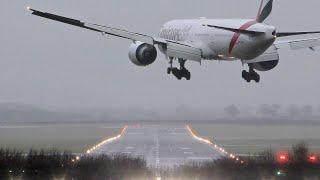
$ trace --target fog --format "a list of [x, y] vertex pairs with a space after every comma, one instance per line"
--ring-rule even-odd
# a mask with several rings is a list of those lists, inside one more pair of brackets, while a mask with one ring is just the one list
[[292, 105], [286, 106], [274, 104], [272, 105], [263, 104], [256, 107], [248, 106], [241, 106], [231, 105], [219, 108], [205, 108], [199, 109], [186, 106], [180, 106], [176, 108], [123, 108], [81, 109], [46, 109], [28, 105], [18, 104], [0, 104], [0, 122], [7, 122], [11, 123], [18, 122], [95, 122], [110, 122], [119, 121], [123, 122], [130, 121], [157, 121], [161, 120], [168, 121], [180, 121], [184, 122], [189, 121], [195, 122], [206, 121], [218, 122], [222, 121], [227, 122], [235, 122], [233, 121], [246, 122], [280, 123], [284, 122], [313, 123], [320, 123], [320, 110], [310, 105]]
[[[281, 59], [278, 67], [270, 72], [261, 73], [261, 84], [247, 84], [241, 77], [242, 66], [240, 62], [203, 62], [201, 66], [197, 63], [188, 62], [187, 67], [192, 71], [192, 81], [178, 81], [173, 77], [166, 74], [167, 63], [163, 55], [159, 56], [156, 62], [150, 66], [145, 68], [137, 67], [130, 62], [127, 54], [130, 41], [108, 36], [104, 37], [100, 34], [39, 18], [32, 15], [24, 8], [28, 5], [41, 10], [52, 12], [90, 22], [123, 28], [133, 31], [154, 35], [166, 21], [178, 18], [196, 18], [200, 17], [215, 18], [254, 18], [258, 10], [259, 0], [247, 0], [243, 1], [235, 0], [221, 1], [204, 0], [200, 2], [188, 0], [174, 0], [150, 1], [144, 0], [130, 1], [120, 0], [98, 1], [70, 0], [40, 1], [36, 0], [22, 1], [2, 0], [0, 4], [2, 8], [0, 12], [1, 27], [0, 62], [0, 103], [30, 104], [39, 107], [57, 110], [64, 109], [131, 109], [154, 110], [149, 112], [147, 117], [160, 118], [161, 112], [169, 114], [178, 112], [184, 116], [191, 115], [201, 118], [211, 117], [211, 109], [220, 109], [219, 112], [235, 117], [239, 116], [244, 113], [247, 106], [253, 107], [253, 115], [278, 117], [282, 114], [295, 116], [301, 114], [308, 115], [318, 111], [320, 86], [319, 82], [320, 72], [319, 51], [301, 50], [297, 51], [285, 50], [280, 50]], [[319, 15], [320, 1], [316, 0], [303, 1], [281, 0], [274, 3], [273, 13], [267, 22], [278, 27], [278, 31], [320, 30], [320, 24], [316, 19]], [[277, 103], [282, 107], [280, 113]]]

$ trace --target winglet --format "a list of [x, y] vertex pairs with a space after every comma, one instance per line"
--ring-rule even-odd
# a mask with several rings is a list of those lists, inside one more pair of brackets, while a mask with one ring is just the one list
[[261, 0], [261, 2], [258, 13], [256, 19], [256, 21], [261, 23], [262, 22], [271, 14], [273, 6], [273, 0]]

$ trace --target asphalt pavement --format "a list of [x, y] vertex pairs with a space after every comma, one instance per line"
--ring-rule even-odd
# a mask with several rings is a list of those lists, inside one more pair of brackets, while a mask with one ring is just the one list
[[207, 144], [197, 140], [190, 135], [184, 126], [179, 127], [156, 125], [143, 126], [137, 125], [135, 126], [129, 126], [126, 130], [122, 137], [109, 143], [106, 143], [94, 150], [93, 153], [100, 154], [106, 154], [110, 155], [115, 154], [126, 154], [131, 156], [144, 158], [149, 166], [154, 168], [171, 167], [194, 162], [201, 162], [219, 159], [223, 154]]

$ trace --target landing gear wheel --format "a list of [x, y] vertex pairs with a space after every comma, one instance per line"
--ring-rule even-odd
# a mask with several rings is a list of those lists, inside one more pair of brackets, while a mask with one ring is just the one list
[[257, 83], [261, 82], [260, 81], [260, 75], [256, 73], [254, 75], [253, 73], [252, 79]]
[[242, 72], [242, 78], [248, 82], [248, 83], [252, 81], [250, 80], [253, 80], [257, 83], [261, 82], [260, 81], [260, 75], [254, 71], [248, 72], [244, 70]]
[[242, 78], [248, 82], [248, 84], [251, 80], [250, 75], [247, 71], [243, 70], [242, 73]]
[[186, 80], [190, 80], [191, 78], [191, 73], [186, 69], [184, 68], [180, 70], [181, 74]]
[[189, 81], [191, 78], [191, 74], [190, 71], [186, 77], [186, 81], [187, 79]]
[[190, 80], [191, 78], [191, 73], [185, 68], [185, 64], [186, 60], [182, 59], [178, 59], [179, 61], [180, 67], [179, 69], [175, 67], [173, 69], [172, 64], [173, 60], [171, 57], [169, 64], [170, 62], [170, 66], [167, 70], [167, 74], [173, 74], [178, 80], [182, 80], [180, 79], [185, 78], [186, 80]]
[[172, 74], [179, 80], [183, 79], [182, 78], [182, 74], [181, 71], [177, 68], [173, 68], [172, 70]]

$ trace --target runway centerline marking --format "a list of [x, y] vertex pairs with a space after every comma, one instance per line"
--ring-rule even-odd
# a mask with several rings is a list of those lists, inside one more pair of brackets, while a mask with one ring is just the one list
[[157, 131], [156, 140], [155, 138], [156, 142], [156, 177], [160, 177], [160, 157], [159, 153], [160, 155], [159, 151], [160, 147], [159, 140], [159, 136]]

